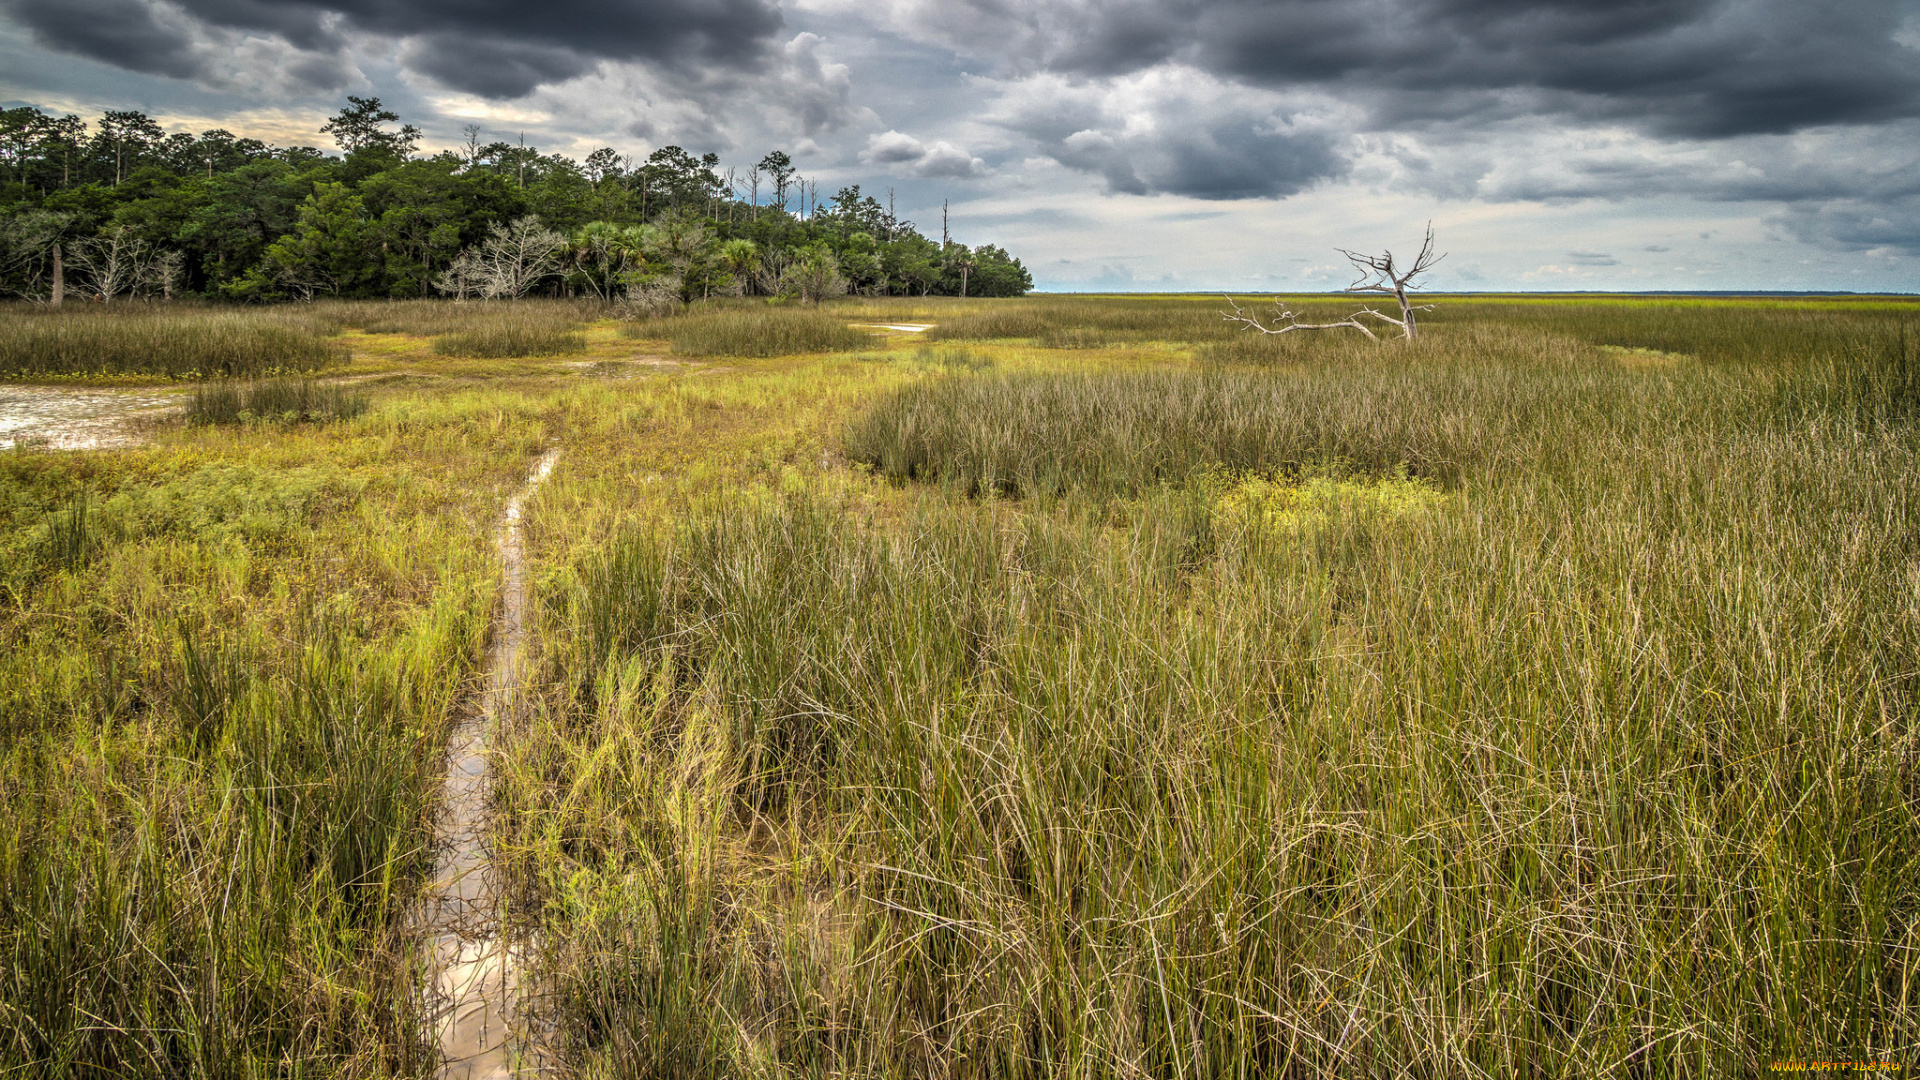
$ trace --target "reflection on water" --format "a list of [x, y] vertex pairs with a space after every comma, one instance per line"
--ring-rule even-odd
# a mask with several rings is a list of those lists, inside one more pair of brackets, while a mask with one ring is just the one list
[[142, 415], [154, 415], [182, 405], [177, 395], [155, 390], [118, 391], [114, 390], [0, 386], [0, 450], [20, 444], [56, 449], [98, 449], [135, 445], [142, 437], [132, 418]]

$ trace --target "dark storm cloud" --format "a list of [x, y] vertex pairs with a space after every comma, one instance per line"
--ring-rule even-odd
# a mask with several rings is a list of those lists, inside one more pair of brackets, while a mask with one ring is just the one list
[[1840, 199], [1814, 204], [1790, 205], [1773, 220], [1804, 241], [1838, 247], [1842, 250], [1896, 252], [1909, 256], [1920, 256], [1920, 197], [1890, 200]]
[[54, 4], [6, 0], [0, 7], [29, 30], [43, 43], [61, 50], [98, 59], [129, 70], [178, 77], [190, 77], [199, 71], [190, 34], [159, 21], [153, 8], [140, 0], [63, 0]]
[[[767, 57], [784, 20], [773, 0], [554, 0], [542, 4], [516, 0], [335, 0], [328, 2], [245, 0], [179, 0], [177, 7], [201, 26], [273, 36], [304, 50], [336, 50], [351, 31], [404, 40], [403, 61], [450, 87], [494, 98], [510, 97], [590, 71], [601, 61], [650, 61], [692, 73], [712, 68], [749, 69]], [[75, 17], [72, 0], [0, 0], [45, 45], [135, 70], [189, 77], [203, 73], [190, 60], [183, 32], [162, 26], [152, 5], [141, 0], [84, 0], [80, 6], [112, 7], [113, 20]], [[113, 34], [100, 31], [102, 25], [123, 27]]]
[[1027, 88], [1022, 99], [996, 120], [1000, 125], [1033, 141], [1043, 154], [1069, 168], [1101, 177], [1110, 192], [1139, 195], [1167, 193], [1208, 200], [1285, 197], [1347, 172], [1351, 165], [1341, 149], [1344, 135], [1212, 80], [1175, 74], [1117, 90], [1045, 79]]
[[1851, 0], [1837, 5], [1796, 0], [1084, 0], [1050, 0], [1014, 6], [1003, 0], [907, 0], [906, 21], [966, 51], [1006, 58], [1012, 69], [1110, 77], [1176, 61], [1237, 82], [1269, 88], [1320, 88], [1369, 104], [1381, 125], [1503, 108], [1628, 121], [1661, 134], [1694, 137], [1786, 132], [1822, 124], [1870, 122], [1920, 113], [1920, 53], [1895, 39], [1917, 8], [1908, 0]]
[[1148, 136], [1109, 135], [1097, 132], [1081, 132], [1043, 148], [1063, 165], [1101, 175], [1113, 192], [1141, 195], [1162, 192], [1209, 200], [1279, 197], [1296, 193], [1315, 182], [1345, 169], [1330, 137], [1319, 134], [1288, 136], [1262, 130], [1256, 122], [1246, 118], [1228, 118], [1209, 124], [1185, 125]]

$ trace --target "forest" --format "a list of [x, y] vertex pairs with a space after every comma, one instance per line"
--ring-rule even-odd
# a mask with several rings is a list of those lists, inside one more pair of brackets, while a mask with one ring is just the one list
[[472, 125], [462, 146], [429, 155], [420, 152], [421, 133], [374, 98], [354, 98], [318, 132], [333, 138], [337, 154], [309, 146], [277, 147], [222, 130], [170, 134], [143, 112], [110, 110], [93, 122], [27, 107], [0, 110], [0, 294], [37, 301], [202, 298], [252, 302], [348, 298], [576, 296], [632, 302], [651, 312], [718, 295], [782, 297], [811, 302], [837, 295], [1004, 297], [1027, 293], [1033, 281], [1018, 259], [992, 243], [974, 247], [927, 236], [857, 184], [825, 196], [784, 151], [774, 150], [749, 167], [723, 167], [718, 156], [666, 145], [639, 159], [602, 147], [582, 162], [520, 143], [486, 142]]

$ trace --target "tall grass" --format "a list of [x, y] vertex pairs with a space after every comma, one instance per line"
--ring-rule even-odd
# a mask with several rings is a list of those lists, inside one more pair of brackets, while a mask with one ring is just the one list
[[525, 421], [502, 423], [498, 402], [486, 402], [488, 424], [448, 424], [450, 405], [416, 406], [401, 425], [321, 436], [292, 424], [244, 441], [192, 439], [193, 449], [116, 455], [12, 456], [0, 466], [0, 784], [0, 1076], [75, 1077], [425, 1076], [436, 1064], [420, 993], [415, 894], [429, 864], [432, 812], [452, 710], [461, 702], [487, 627], [488, 544], [466, 515], [496, 475], [512, 476]]
[[585, 351], [586, 343], [582, 334], [540, 318], [516, 318], [510, 316], [490, 319], [462, 331], [434, 338], [433, 351], [439, 355], [479, 358], [496, 358], [569, 355]]
[[22, 377], [128, 375], [156, 375], [171, 378], [253, 377], [278, 373], [315, 371], [347, 362], [346, 347], [327, 338], [330, 328], [301, 312], [285, 310], [214, 310], [127, 304], [115, 308], [74, 306], [50, 311], [12, 306], [0, 320], [0, 376]]
[[699, 310], [683, 315], [629, 323], [622, 327], [623, 336], [638, 338], [666, 338], [678, 355], [761, 357], [854, 350], [872, 345], [874, 333], [850, 326], [844, 314], [834, 310], [756, 305], [752, 307], [733, 306]]
[[1598, 416], [1607, 425], [1632, 422], [1636, 404], [1668, 387], [1597, 364], [1563, 340], [1498, 331], [1441, 344], [1323, 354], [1325, 364], [1288, 376], [1234, 369], [1113, 374], [1028, 374], [921, 382], [891, 393], [847, 427], [843, 440], [848, 455], [895, 479], [939, 480], [971, 493], [1058, 494], [1094, 488], [1127, 495], [1209, 470], [1285, 472], [1336, 465], [1377, 475], [1401, 468], [1452, 483], [1470, 468], [1496, 461], [1523, 466], [1551, 448], [1550, 430]]
[[[1912, 582], [1916, 447], [1897, 332], [1842, 376], [1822, 354], [1781, 366], [1683, 361], [1631, 365], [1563, 334], [1495, 324], [1333, 364], [1146, 377], [958, 377], [907, 386], [852, 430], [922, 448], [927, 478], [1015, 476], [1058, 497], [1015, 505], [943, 493], [719, 495], [664, 528], [633, 526], [553, 579], [545, 596], [550, 694], [503, 793], [568, 1063], [587, 1075], [1428, 1076], [1752, 1075], [1787, 1059], [1908, 1060], [1920, 1045], [1920, 829], [1912, 804], [1920, 613]], [[1367, 466], [1288, 477], [1284, 462], [1318, 456]]]
[[142, 672], [112, 640], [81, 640], [67, 664], [26, 674], [12, 659], [5, 721], [9, 757], [0, 805], [0, 989], [0, 1067], [39, 1075], [254, 1076], [297, 1059], [318, 1074], [412, 1072], [425, 1065], [410, 949], [402, 931], [411, 882], [425, 867], [427, 805], [439, 757], [421, 737], [422, 695], [444, 710], [452, 681], [403, 669], [398, 656], [348, 642], [337, 630], [316, 625], [291, 649], [257, 635], [226, 635], [183, 621], [160, 671]]
[[353, 418], [364, 413], [369, 405], [367, 395], [349, 388], [312, 379], [274, 379], [248, 383], [218, 382], [197, 389], [188, 412], [188, 422], [202, 424], [229, 424], [252, 420], [266, 422], [321, 422]]
[[393, 333], [435, 335], [459, 333], [497, 322], [539, 323], [562, 331], [612, 315], [609, 305], [601, 301], [537, 298], [510, 301], [488, 302], [458, 302], [442, 299], [371, 301], [327, 301], [311, 305], [312, 315], [341, 328], [357, 329], [369, 333]]
[[[772, 1060], [802, 1072], [1078, 1075], [1285, 1073], [1597, 1075], [1631, 1064], [1652, 1075], [1758, 1072], [1773, 1057], [1899, 1058], [1920, 1045], [1908, 876], [1920, 869], [1920, 832], [1907, 801], [1901, 717], [1916, 706], [1909, 651], [1920, 643], [1899, 565], [1867, 554], [1912, 522], [1912, 498], [1886, 486], [1915, 463], [1910, 446], [1804, 445], [1778, 434], [1722, 452], [1655, 453], [1646, 475], [1742, 493], [1702, 510], [1683, 484], [1504, 487], [1471, 499], [1382, 500], [1343, 486], [1277, 514], [1224, 514], [1211, 503], [1160, 497], [1126, 518], [1047, 516], [1005, 526], [982, 512], [940, 511], [886, 529], [832, 504], [728, 504], [673, 538], [628, 537], [582, 568], [564, 623], [579, 629], [563, 663], [593, 721], [578, 759], [558, 723], [534, 752], [561, 774], [525, 808], [570, 854], [552, 866], [548, 968], [575, 1063], [585, 1070], [719, 1076]], [[1869, 531], [1858, 546], [1747, 526], [1803, 514]]]
[[1199, 341], [1226, 336], [1231, 332], [1217, 312], [1226, 305], [1216, 298], [1141, 299], [1125, 298], [1065, 298], [1039, 297], [1008, 301], [992, 301], [941, 320], [925, 334], [933, 340], [1020, 338], [1037, 340], [1045, 348], [1097, 348], [1102, 343], [1152, 340], [1173, 341]]

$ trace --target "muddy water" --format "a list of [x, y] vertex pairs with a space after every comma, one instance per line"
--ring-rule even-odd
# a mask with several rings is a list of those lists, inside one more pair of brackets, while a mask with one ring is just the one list
[[154, 390], [126, 391], [9, 386], [0, 386], [0, 450], [19, 445], [38, 446], [50, 449], [97, 449], [130, 446], [142, 441], [134, 418], [160, 414], [182, 405], [180, 396]]
[[427, 1001], [444, 1060], [439, 1076], [455, 1080], [480, 1080], [538, 1074], [541, 1063], [537, 1039], [522, 1020], [524, 999], [517, 975], [528, 957], [528, 942], [510, 942], [501, 934], [498, 885], [485, 835], [491, 783], [488, 773], [489, 740], [500, 721], [513, 715], [520, 679], [520, 655], [526, 635], [527, 600], [520, 519], [525, 501], [550, 473], [559, 455], [549, 451], [505, 509], [497, 541], [503, 564], [502, 607], [488, 655], [488, 682], [479, 708], [453, 733], [444, 785], [442, 816], [436, 828], [439, 854], [427, 895], [424, 917], [432, 949]]

